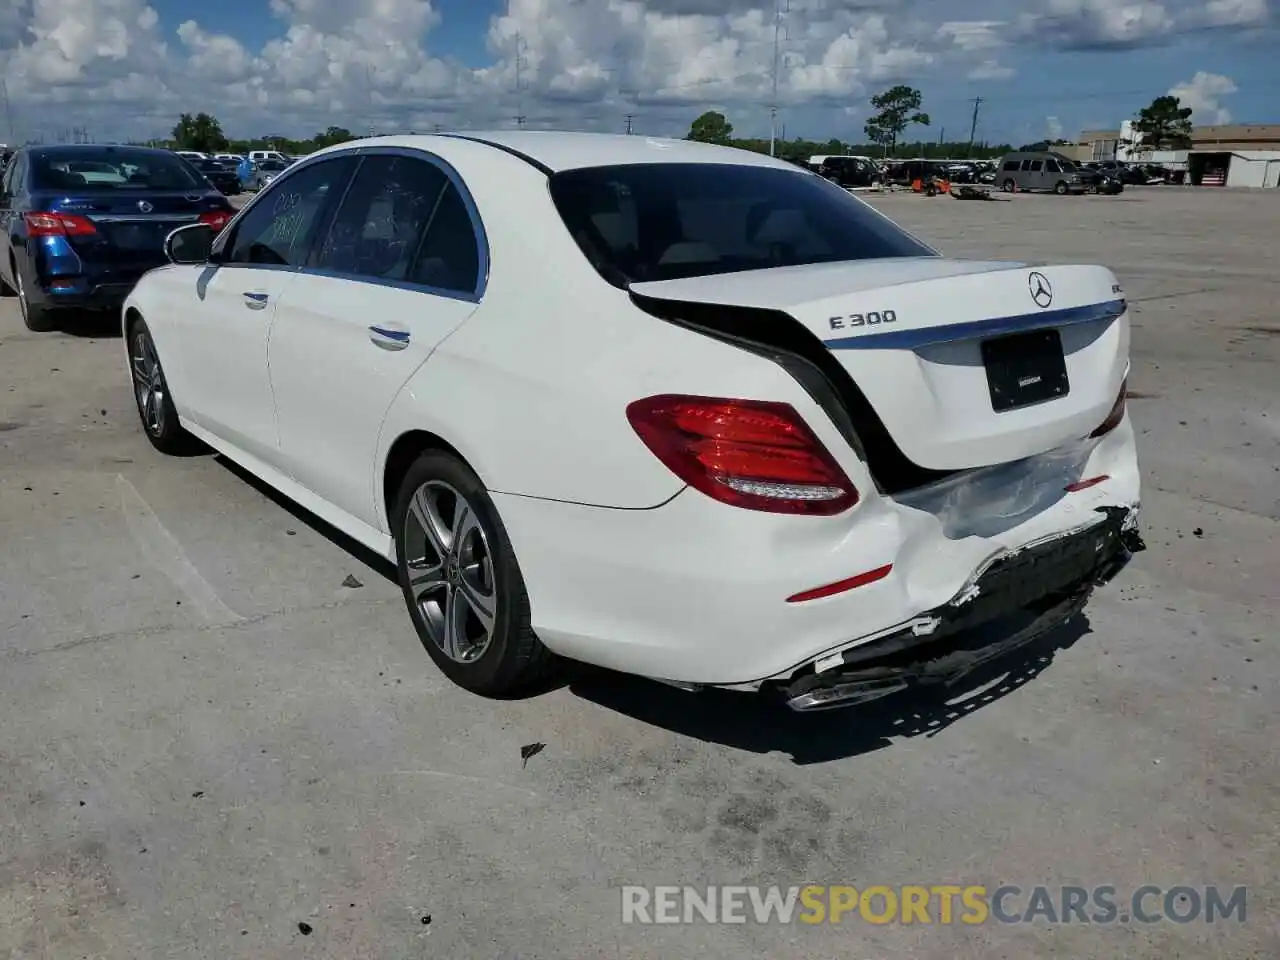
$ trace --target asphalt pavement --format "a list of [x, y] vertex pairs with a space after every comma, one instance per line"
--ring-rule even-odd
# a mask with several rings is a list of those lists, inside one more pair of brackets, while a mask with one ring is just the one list
[[[1274, 623], [1280, 604], [1280, 291], [1273, 257], [1280, 191], [1134, 189], [1118, 198], [1028, 197], [989, 203], [888, 195], [871, 202], [950, 254], [1111, 265], [1135, 307], [1131, 406], [1146, 474], [1143, 523], [1149, 549], [1091, 603], [1081, 623], [1006, 664], [951, 705], [906, 698], [824, 715], [797, 717], [739, 695], [692, 695], [644, 681], [575, 669], [558, 688], [523, 701], [487, 702], [449, 685], [420, 648], [388, 570], [220, 457], [162, 458], [140, 433], [115, 322], [77, 322], [62, 334], [27, 333], [11, 298], [0, 305], [0, 957], [71, 958], [743, 957], [947, 958], [1259, 958], [1280, 956], [1279, 654]], [[1039, 885], [1248, 887], [1248, 917], [1215, 923], [904, 923], [631, 925], [621, 922], [622, 884]]]

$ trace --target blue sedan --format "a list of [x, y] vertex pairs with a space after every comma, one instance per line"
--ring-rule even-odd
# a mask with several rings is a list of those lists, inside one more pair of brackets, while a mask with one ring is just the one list
[[236, 212], [227, 199], [190, 165], [167, 150], [109, 145], [26, 146], [15, 153], [0, 179], [0, 289], [16, 292], [25, 324], [33, 332], [57, 329], [60, 314], [71, 309], [118, 309], [136, 282], [146, 271], [166, 263], [163, 247], [166, 236], [179, 226], [204, 221], [220, 231]]

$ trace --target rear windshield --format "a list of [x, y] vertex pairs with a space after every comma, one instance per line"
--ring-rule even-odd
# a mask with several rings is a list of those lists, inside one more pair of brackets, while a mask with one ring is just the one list
[[826, 262], [936, 255], [932, 250], [838, 186], [806, 171], [731, 164], [639, 164], [571, 170], [554, 174], [550, 180], [551, 195], [559, 214], [586, 256], [606, 280], [615, 285]]
[[202, 190], [207, 188], [184, 160], [167, 153], [110, 148], [100, 150], [52, 151], [35, 153], [32, 157], [33, 186], [39, 189], [70, 189], [88, 187], [96, 189], [143, 190]]

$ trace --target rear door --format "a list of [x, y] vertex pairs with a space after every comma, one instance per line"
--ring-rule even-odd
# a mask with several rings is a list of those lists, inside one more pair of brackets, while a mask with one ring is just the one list
[[487, 255], [481, 224], [459, 178], [423, 153], [388, 152], [365, 155], [338, 213], [303, 277], [282, 296], [270, 340], [270, 371], [278, 418], [282, 458], [290, 474], [313, 493], [372, 527], [377, 525], [375, 461], [380, 427], [397, 393], [440, 343], [473, 313], [483, 292]]
[[183, 267], [189, 282], [181, 311], [176, 309], [170, 321], [178, 330], [180, 377], [170, 379], [175, 395], [187, 415], [202, 427], [279, 470], [279, 447], [268, 367], [268, 341], [280, 299], [306, 261], [316, 237], [321, 235], [357, 161], [349, 154], [310, 165], [285, 178], [260, 195], [237, 223], [217, 243], [213, 263], [204, 267]]

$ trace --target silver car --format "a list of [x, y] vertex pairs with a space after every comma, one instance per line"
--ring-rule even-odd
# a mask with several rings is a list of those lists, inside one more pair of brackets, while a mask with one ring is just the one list
[[257, 191], [266, 187], [279, 175], [291, 166], [283, 161], [273, 160], [263, 160], [254, 164], [253, 171], [245, 184], [245, 188], [250, 191]]

